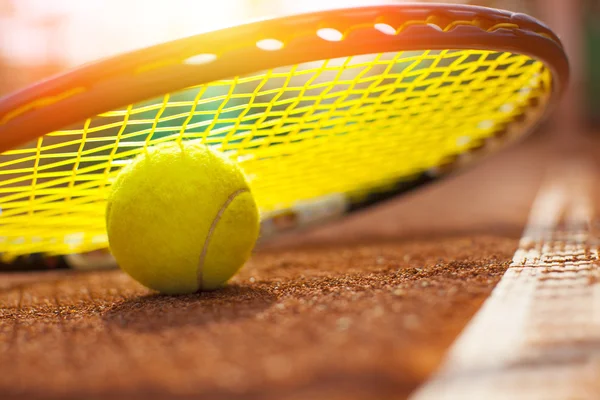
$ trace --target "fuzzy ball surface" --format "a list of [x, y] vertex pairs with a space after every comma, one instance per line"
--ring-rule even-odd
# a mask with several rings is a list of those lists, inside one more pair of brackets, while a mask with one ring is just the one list
[[182, 294], [221, 288], [247, 261], [258, 238], [260, 222], [258, 209], [243, 172], [236, 164], [201, 144], [189, 142], [169, 142], [148, 148], [120, 171], [111, 188], [106, 209], [106, 223], [110, 249], [121, 269], [145, 286], [166, 294]]

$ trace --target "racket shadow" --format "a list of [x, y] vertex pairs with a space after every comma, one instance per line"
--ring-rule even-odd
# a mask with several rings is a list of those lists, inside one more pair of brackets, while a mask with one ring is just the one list
[[171, 329], [189, 326], [194, 328], [252, 318], [276, 302], [277, 297], [268, 290], [254, 286], [236, 285], [232, 284], [220, 290], [181, 296], [170, 296], [158, 294], [154, 294], [128, 299], [112, 307], [103, 313], [102, 318], [107, 328], [124, 329], [147, 333], [153, 333]]

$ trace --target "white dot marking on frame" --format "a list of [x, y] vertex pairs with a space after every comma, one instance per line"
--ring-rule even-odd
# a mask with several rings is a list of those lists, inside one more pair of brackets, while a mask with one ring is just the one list
[[256, 45], [259, 48], [263, 50], [269, 51], [273, 51], [280, 50], [284, 46], [283, 42], [280, 41], [276, 39], [265, 39], [257, 42]]
[[201, 65], [210, 63], [217, 59], [217, 55], [215, 54], [206, 53], [204, 54], [198, 54], [190, 57], [184, 60], [183, 63], [189, 65]]
[[321, 38], [328, 41], [341, 41], [343, 37], [343, 34], [339, 31], [335, 29], [331, 28], [322, 28], [317, 31], [317, 35]]
[[376, 23], [374, 26], [375, 29], [387, 35], [395, 35], [396, 33], [396, 29], [389, 25], [384, 23]]

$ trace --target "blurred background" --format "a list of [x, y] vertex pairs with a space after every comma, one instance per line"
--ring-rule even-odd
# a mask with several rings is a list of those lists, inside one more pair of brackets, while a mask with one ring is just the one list
[[[27, 85], [70, 68], [105, 57], [154, 44], [240, 23], [249, 20], [291, 13], [317, 10], [324, 7], [340, 7], [387, 3], [401, 3], [402, 0], [228, 0], [211, 1], [187, 0], [152, 1], [144, 0], [0, 0], [0, 97]], [[540, 19], [555, 30], [563, 40], [569, 54], [573, 71], [570, 90], [551, 124], [556, 134], [568, 138], [577, 132], [600, 132], [600, 48], [600, 0], [474, 0], [448, 2], [480, 5], [526, 13]]]

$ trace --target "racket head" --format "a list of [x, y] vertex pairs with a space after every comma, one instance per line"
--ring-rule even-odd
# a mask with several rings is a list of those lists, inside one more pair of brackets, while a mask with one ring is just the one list
[[0, 252], [7, 257], [28, 253], [71, 254], [107, 247], [103, 207], [111, 183], [120, 168], [150, 145], [171, 140], [199, 140], [237, 160], [248, 175], [263, 217], [263, 237], [359, 209], [435, 180], [523, 136], [552, 109], [568, 81], [568, 62], [559, 39], [548, 27], [525, 15], [474, 6], [429, 4], [402, 4], [331, 10], [260, 21], [186, 38], [89, 64], [39, 83], [0, 100], [0, 173], [5, 177], [0, 184], [0, 224], [4, 233], [0, 240]]

